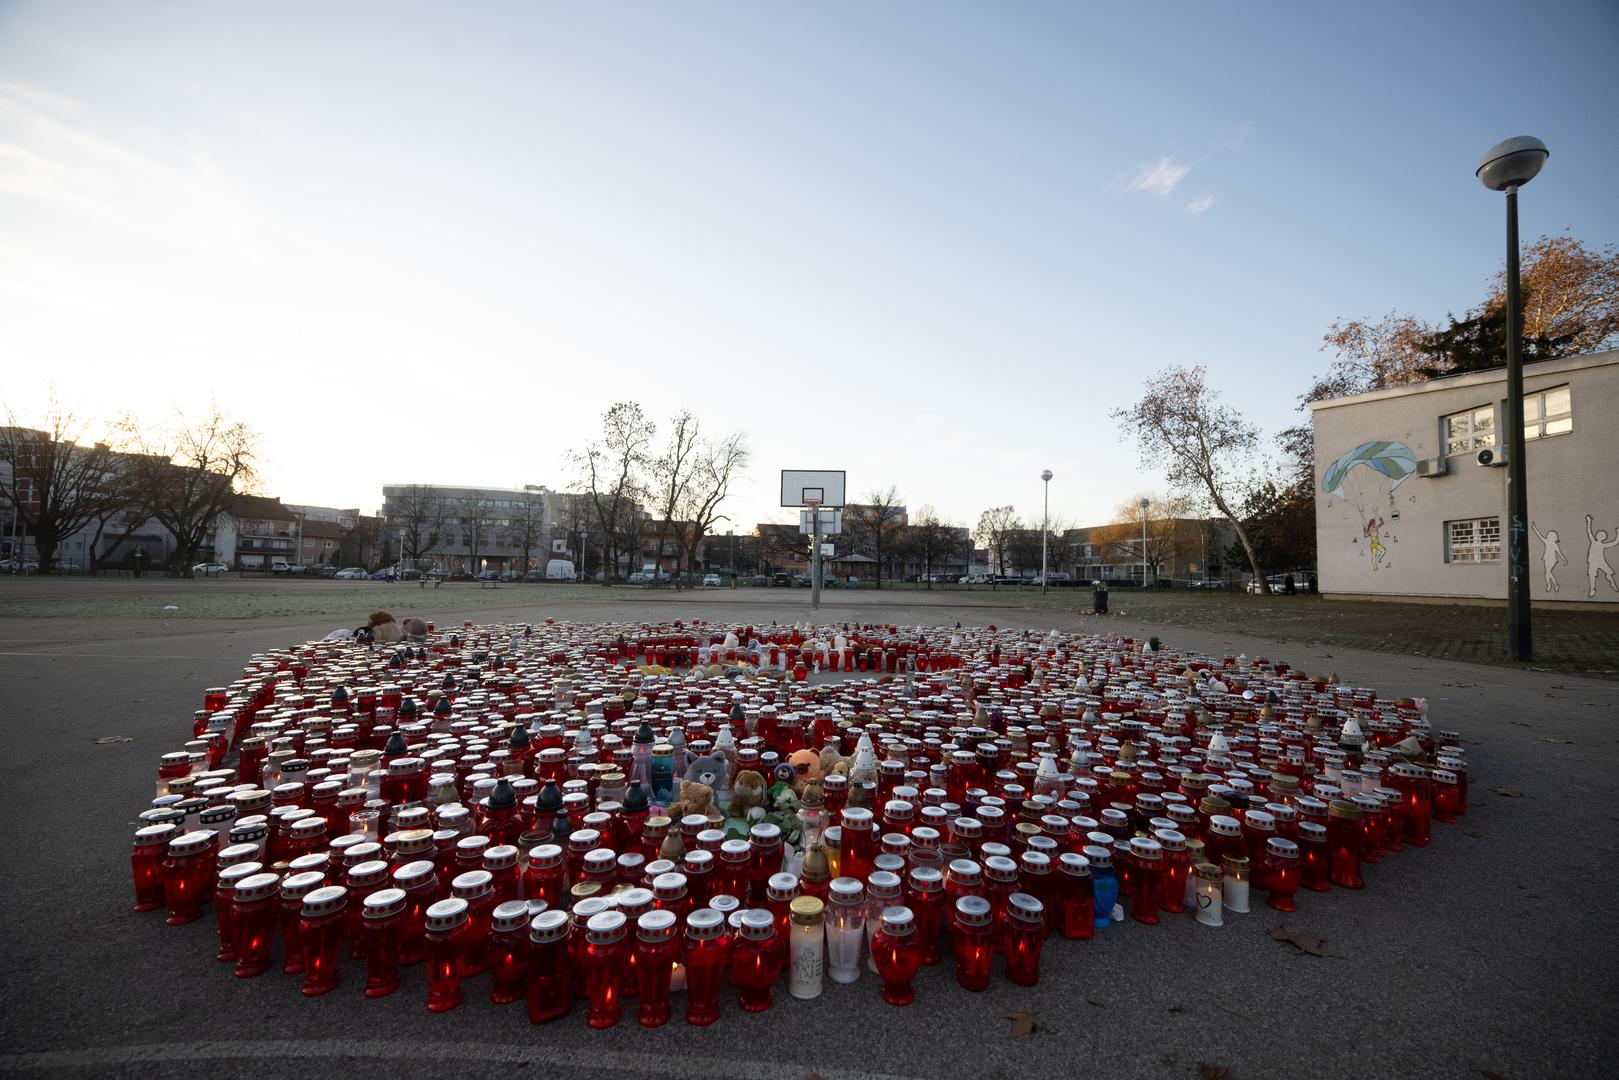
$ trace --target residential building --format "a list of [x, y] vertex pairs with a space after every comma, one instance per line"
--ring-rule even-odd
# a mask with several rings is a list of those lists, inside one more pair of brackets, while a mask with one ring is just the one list
[[210, 559], [233, 565], [235, 569], [247, 571], [268, 570], [277, 562], [298, 563], [298, 517], [273, 496], [238, 495], [216, 526]]
[[1506, 554], [1514, 543], [1527, 547], [1532, 600], [1541, 605], [1619, 604], [1619, 425], [1619, 350], [1532, 363], [1524, 371], [1528, 522], [1509, 523], [1506, 516], [1505, 368], [1463, 374], [1311, 404], [1316, 462], [1316, 521], [1320, 590], [1332, 596], [1491, 601], [1506, 599]]
[[297, 562], [304, 566], [335, 565], [339, 562], [342, 542], [351, 530], [350, 526], [333, 521], [303, 517], [299, 520], [299, 542]]
[[1068, 529], [1054, 539], [1053, 569], [1067, 573], [1076, 581], [1116, 581], [1141, 583], [1145, 572], [1148, 581], [1188, 582], [1193, 580], [1222, 579], [1227, 568], [1223, 556], [1235, 536], [1228, 523], [1220, 518], [1148, 518], [1145, 549], [1139, 520]]
[[388, 485], [383, 488], [384, 541], [397, 550], [408, 565], [474, 573], [543, 569], [553, 553], [551, 503], [552, 492], [540, 485], [510, 488], [436, 485]]

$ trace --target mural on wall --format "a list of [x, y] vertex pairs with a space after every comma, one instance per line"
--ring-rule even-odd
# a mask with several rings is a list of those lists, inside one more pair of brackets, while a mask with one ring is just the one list
[[1546, 592], [1559, 592], [1560, 588], [1556, 576], [1556, 567], [1560, 564], [1567, 564], [1568, 560], [1561, 550], [1559, 532], [1552, 528], [1543, 534], [1531, 520], [1531, 527], [1544, 546], [1542, 556], [1544, 579], [1544, 587]]
[[1596, 597], [1596, 583], [1599, 576], [1605, 576], [1609, 585], [1614, 591], [1619, 592], [1619, 582], [1616, 582], [1614, 570], [1607, 563], [1607, 549], [1619, 545], [1619, 529], [1615, 529], [1616, 536], [1610, 541], [1607, 530], [1594, 530], [1594, 515], [1586, 514], [1586, 523], [1589, 542], [1588, 553], [1588, 598]]
[[1388, 544], [1399, 542], [1393, 528], [1400, 515], [1394, 492], [1416, 471], [1416, 456], [1406, 444], [1395, 441], [1374, 441], [1364, 443], [1338, 458], [1323, 473], [1322, 488], [1327, 495], [1336, 497], [1354, 510], [1359, 534], [1353, 538], [1353, 543], [1368, 542], [1362, 557], [1368, 557], [1373, 573], [1391, 566]]

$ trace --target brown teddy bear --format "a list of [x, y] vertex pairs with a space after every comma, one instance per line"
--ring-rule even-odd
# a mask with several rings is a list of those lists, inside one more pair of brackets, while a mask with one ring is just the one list
[[728, 808], [728, 817], [747, 820], [752, 810], [757, 809], [762, 811], [765, 801], [766, 787], [764, 777], [756, 770], [746, 769], [738, 772], [732, 783], [731, 799]]
[[706, 816], [714, 798], [714, 792], [709, 786], [693, 780], [681, 780], [678, 797], [670, 804], [666, 813], [671, 820], [677, 823], [686, 815], [699, 814]]
[[818, 782], [823, 774], [820, 757], [815, 751], [804, 749], [790, 754], [786, 762], [793, 770], [790, 785], [793, 791], [801, 797], [807, 785], [812, 782]]

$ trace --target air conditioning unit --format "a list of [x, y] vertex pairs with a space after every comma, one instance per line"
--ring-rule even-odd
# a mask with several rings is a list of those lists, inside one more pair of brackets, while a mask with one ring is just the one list
[[1482, 466], [1504, 466], [1509, 462], [1506, 448], [1498, 447], [1482, 449], [1478, 453], [1476, 459], [1478, 464]]
[[1445, 475], [1447, 471], [1447, 457], [1435, 457], [1433, 458], [1421, 459], [1416, 462], [1415, 472], [1418, 477], [1425, 478], [1431, 478]]

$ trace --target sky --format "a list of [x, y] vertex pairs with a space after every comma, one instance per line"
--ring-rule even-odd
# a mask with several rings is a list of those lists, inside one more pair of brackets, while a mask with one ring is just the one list
[[1503, 201], [1472, 176], [1484, 151], [1503, 137], [1534, 133], [1552, 148], [1548, 166], [1520, 198], [1524, 239], [1565, 230], [1597, 247], [1619, 241], [1617, 5], [1593, 2], [1332, 4], [870, 3], [376, 3], [0, 0], [0, 402], [22, 421], [40, 419], [52, 394], [81, 417], [159, 423], [217, 405], [262, 433], [262, 490], [292, 503], [377, 508], [383, 483], [574, 486], [568, 454], [592, 437], [613, 401], [636, 400], [657, 420], [689, 408], [714, 435], [745, 431], [754, 455], [721, 528], [779, 519], [779, 469], [847, 469], [850, 499], [889, 485], [961, 525], [1006, 502], [1037, 523], [1046, 467], [1053, 521], [1092, 525], [1163, 481], [1109, 416], [1169, 364], [1205, 363], [1213, 385], [1268, 435], [1299, 421], [1298, 396], [1329, 360], [1320, 339], [1332, 320], [1403, 310], [1434, 320], [1480, 302], [1504, 252]]

